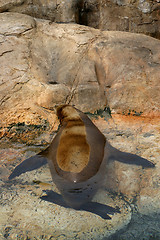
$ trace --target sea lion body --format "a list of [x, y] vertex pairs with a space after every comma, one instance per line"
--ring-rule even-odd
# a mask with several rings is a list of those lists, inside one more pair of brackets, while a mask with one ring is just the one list
[[91, 201], [91, 200], [97, 191], [103, 184], [105, 172], [105, 165], [107, 165], [103, 163], [104, 157], [104, 153], [106, 140], [104, 136], [85, 114], [74, 108], [70, 106], [65, 106], [65, 105], [58, 108], [57, 113], [60, 119], [62, 126], [60, 130], [54, 139], [50, 147], [48, 157], [48, 161], [53, 181], [57, 186], [68, 205], [75, 208], [78, 208], [86, 202]]
[[[119, 151], [119, 150], [111, 146], [105, 137], [86, 115], [74, 107], [69, 105], [62, 105], [57, 108], [57, 115], [61, 123], [61, 127], [48, 148], [37, 155], [24, 161], [16, 167], [9, 177], [11, 179], [27, 171], [31, 171], [47, 163], [48, 161], [53, 181], [55, 183], [67, 205], [76, 209], [80, 208], [85, 209], [84, 205], [92, 200], [98, 189], [102, 187], [105, 182], [106, 174], [106, 167], [109, 160], [116, 160], [125, 163], [139, 165], [146, 168], [155, 166], [154, 164], [147, 160], [134, 154]], [[101, 209], [100, 214], [104, 217]], [[92, 203], [90, 207], [94, 208]]]
[[103, 186], [104, 182], [105, 164], [100, 165], [104, 167], [100, 167], [99, 171], [92, 177], [87, 180], [80, 182], [74, 182], [65, 179], [57, 174], [53, 165], [52, 161], [49, 160], [49, 164], [52, 177], [53, 181], [56, 185], [60, 192], [63, 197], [63, 198], [68, 205], [69, 206], [75, 209], [80, 209], [81, 206], [86, 203], [91, 201], [98, 189], [99, 189]]

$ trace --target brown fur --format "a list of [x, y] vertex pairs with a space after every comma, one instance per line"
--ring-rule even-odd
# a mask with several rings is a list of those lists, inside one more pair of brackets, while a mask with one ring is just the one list
[[57, 115], [61, 122], [71, 121], [76, 120], [80, 120], [82, 121], [77, 111], [72, 106], [68, 105], [60, 105], [57, 109]]
[[61, 135], [57, 151], [57, 163], [59, 167], [60, 168], [64, 171], [68, 171], [74, 173], [78, 173], [82, 171], [87, 165], [89, 161], [90, 153], [90, 148], [88, 142], [87, 144], [86, 135], [86, 131], [85, 126], [78, 113], [75, 109], [69, 106], [63, 106], [63, 109], [62, 106], [58, 114], [58, 115], [62, 120], [62, 124], [67, 121], [67, 123]]

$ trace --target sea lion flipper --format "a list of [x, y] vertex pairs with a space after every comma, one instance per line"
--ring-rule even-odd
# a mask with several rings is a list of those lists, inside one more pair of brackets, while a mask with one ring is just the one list
[[10, 180], [22, 174], [23, 173], [37, 169], [46, 164], [47, 164], [47, 159], [48, 158], [44, 157], [47, 150], [45, 150], [43, 151], [38, 154], [27, 159], [22, 162], [17, 166], [16, 167], [13, 171], [9, 177], [9, 181]]
[[111, 159], [119, 161], [127, 164], [131, 164], [141, 166], [144, 168], [151, 168], [155, 167], [155, 164], [151, 162], [146, 159], [139, 156], [138, 155], [125, 152], [122, 152], [117, 149], [112, 147], [110, 158]]

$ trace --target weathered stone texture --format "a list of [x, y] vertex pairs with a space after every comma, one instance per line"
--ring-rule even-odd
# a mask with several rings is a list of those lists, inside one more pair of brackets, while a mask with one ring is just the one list
[[23, 13], [37, 18], [46, 19], [56, 22], [75, 22], [84, 25], [86, 25], [104, 30], [129, 31], [129, 32], [142, 33], [152, 36], [159, 39], [160, 37], [160, 4], [159, 0], [151, 1], [153, 0], [108, 0], [110, 1], [103, 0], [99, 1], [95, 0], [67, 0], [63, 1], [59, 0], [47, 0], [49, 1], [43, 0], [0, 0], [0, 12], [8, 11], [15, 12]]
[[[0, 132], [0, 138], [9, 138], [13, 141], [17, 141], [21, 143], [34, 144], [33, 149], [22, 145], [11, 146], [7, 145], [1, 145], [0, 156], [0, 183], [1, 189], [0, 202], [0, 237], [11, 239], [34, 238], [41, 239], [62, 238], [65, 231], [65, 238], [71, 238], [88, 239], [91, 235], [95, 239], [101, 239], [112, 234], [126, 226], [131, 220], [133, 213], [149, 217], [154, 223], [159, 222], [160, 197], [159, 188], [160, 173], [159, 168], [159, 146], [160, 86], [159, 82], [160, 70], [160, 41], [144, 35], [123, 32], [103, 31], [76, 24], [59, 24], [46, 20], [38, 19], [22, 14], [8, 12], [0, 14]], [[97, 196], [97, 201], [114, 206], [120, 206], [122, 214], [115, 214], [110, 222], [102, 219], [90, 213], [76, 211], [71, 209], [63, 209], [59, 206], [38, 200], [44, 190], [52, 187], [47, 167], [35, 172], [25, 174], [14, 180], [15, 187], [11, 182], [7, 182], [7, 177], [15, 164], [35, 153], [35, 145], [45, 145], [51, 142], [51, 136], [50, 131], [57, 129], [58, 125], [55, 113], [55, 104], [68, 103], [73, 104], [82, 111], [93, 112], [99, 109], [110, 109], [113, 117], [108, 119], [108, 113], [103, 110], [103, 116], [109, 120], [99, 119], [94, 121], [114, 147], [126, 151], [138, 154], [157, 164], [155, 169], [143, 169], [115, 162], [108, 164], [108, 179], [103, 192]], [[10, 6], [21, 7], [30, 1], [0, 1], [2, 11], [11, 10]], [[146, 234], [140, 234], [147, 221], [145, 220], [141, 229], [136, 230], [136, 238], [141, 239]], [[114, 1], [113, 4], [124, 5], [128, 6], [131, 1]], [[34, 178], [41, 181], [39, 186], [32, 183]], [[159, 228], [155, 227], [154, 232], [158, 234]], [[88, 229], [84, 220], [85, 218], [89, 224]], [[39, 2], [33, 1], [32, 7]], [[132, 230], [132, 223], [127, 228]], [[43, 2], [44, 6], [51, 1]]]
[[[107, 180], [103, 189], [96, 194], [94, 201], [114, 207], [119, 207], [121, 212], [113, 215], [111, 220], [105, 220], [92, 213], [88, 212], [65, 208], [50, 202], [43, 201], [39, 198], [45, 195], [45, 190], [53, 190], [57, 193], [57, 189], [52, 181], [48, 166], [33, 171], [25, 173], [11, 181], [7, 181], [8, 176], [16, 165], [21, 161], [29, 157], [42, 150], [42, 146], [28, 146], [21, 144], [5, 143], [0, 145], [0, 214], [0, 237], [8, 236], [8, 239], [15, 240], [28, 238], [33, 239], [58, 239], [62, 237], [65, 239], [88, 239], [92, 237], [94, 240], [104, 239], [116, 233], [116, 239], [121, 239], [120, 236], [124, 234], [123, 239], [128, 239], [131, 235], [131, 239], [150, 239], [154, 232], [159, 240], [159, 210], [160, 212], [159, 189], [160, 170], [159, 161], [159, 149], [160, 135], [157, 129], [158, 123], [156, 119], [150, 119], [134, 116], [122, 116], [118, 114], [109, 119], [107, 121], [99, 117], [98, 119], [92, 119], [97, 126], [102, 131], [113, 146], [123, 151], [135, 153], [148, 159], [157, 165], [154, 169], [143, 169], [140, 167], [121, 163], [115, 161], [111, 162], [106, 166], [107, 170]], [[131, 234], [136, 228], [135, 235]], [[41, 140], [44, 140], [44, 136], [41, 136]], [[135, 218], [137, 218], [135, 224], [133, 224]]]
[[160, 16], [159, 5], [158, 1], [138, 0], [134, 1], [112, 0], [108, 1], [102, 0], [100, 6], [99, 24], [97, 27], [104, 30], [129, 31], [129, 32], [142, 33], [158, 38], [160, 38]]
[[56, 104], [67, 103], [75, 104], [79, 108], [84, 111], [89, 111], [93, 112], [98, 109], [103, 109], [108, 106], [113, 113], [133, 114], [136, 115], [159, 116], [160, 102], [159, 95], [160, 87], [159, 83], [160, 69], [160, 44], [158, 40], [142, 35], [120, 32], [105, 32], [74, 24], [58, 24], [45, 20], [37, 20], [25, 15], [14, 13], [1, 13], [0, 18], [1, 45], [0, 48], [1, 86], [0, 84], [1, 125], [6, 126], [9, 124], [23, 121], [27, 124], [43, 123], [42, 117], [53, 125], [55, 117], [54, 108]]

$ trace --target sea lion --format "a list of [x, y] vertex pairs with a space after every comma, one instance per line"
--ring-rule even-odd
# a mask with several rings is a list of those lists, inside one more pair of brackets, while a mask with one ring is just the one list
[[14, 170], [9, 177], [9, 180], [23, 173], [40, 167], [48, 162], [50, 169], [53, 181], [56, 185], [68, 206], [77, 209], [85, 209], [85, 204], [91, 201], [97, 190], [103, 186], [105, 178], [107, 162], [112, 159], [125, 163], [139, 165], [146, 168], [155, 166], [154, 164], [147, 160], [134, 154], [122, 152], [111, 146], [104, 136], [88, 117], [87, 115], [70, 105], [62, 105], [57, 108], [57, 115], [60, 121], [61, 127], [48, 148], [37, 155], [26, 160], [19, 164]]

